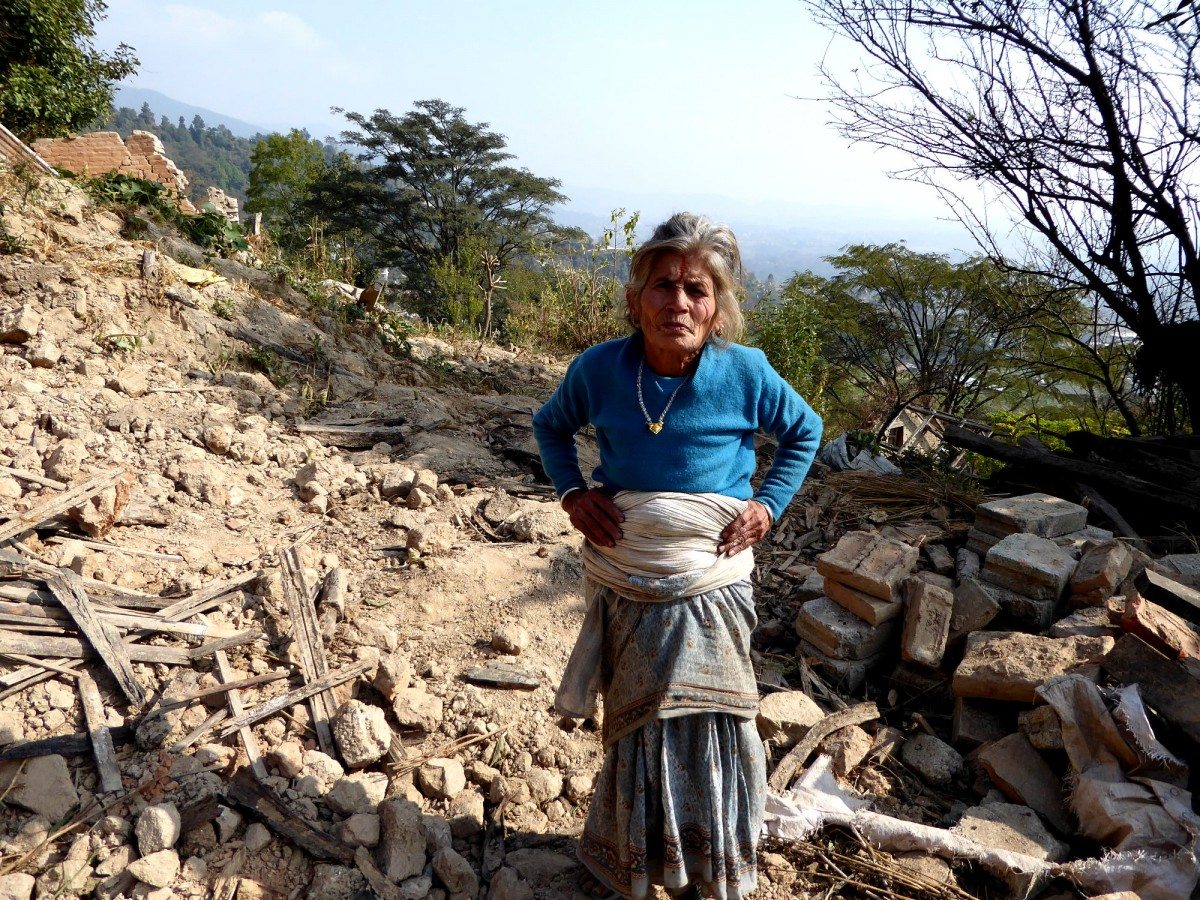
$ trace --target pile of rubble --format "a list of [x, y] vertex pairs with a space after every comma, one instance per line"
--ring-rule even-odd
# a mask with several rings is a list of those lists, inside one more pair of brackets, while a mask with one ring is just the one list
[[[929, 706], [954, 702], [948, 728], [936, 729], [921, 715], [919, 732], [905, 738], [882, 723], [872, 702], [842, 712], [859, 712], [834, 731], [803, 740], [782, 759], [771, 782], [781, 791], [813, 753], [825, 753], [834, 774], [846, 777], [865, 761], [877, 761], [894, 753], [932, 789], [954, 793], [971, 786], [979, 800], [968, 808], [958, 805], [949, 832], [975, 843], [946, 853], [989, 865], [1019, 897], [1059, 874], [1100, 893], [1125, 889], [1141, 897], [1185, 896], [1196, 885], [1200, 818], [1192, 811], [1188, 764], [1200, 742], [1200, 553], [1153, 558], [1087, 523], [1087, 509], [1048, 494], [1036, 493], [982, 503], [963, 546], [953, 557], [944, 545], [913, 546], [875, 532], [850, 531], [816, 561], [823, 594], [802, 604], [795, 622], [799, 658], [844, 693], [860, 690], [872, 672], [891, 663], [891, 712], [900, 711], [899, 691], [921, 698]], [[767, 722], [763, 733], [784, 750], [826, 717], [805, 708], [785, 741], [779, 723]], [[812, 794], [824, 768], [814, 763], [796, 790], [811, 804], [845, 792], [839, 787]], [[890, 848], [938, 852], [942, 837], [909, 835]], [[764, 711], [795, 703], [792, 692], [766, 697]], [[796, 837], [784, 813], [775, 832]], [[983, 848], [1015, 854], [1011, 859], [988, 857]], [[858, 728], [872, 721], [873, 736]]]

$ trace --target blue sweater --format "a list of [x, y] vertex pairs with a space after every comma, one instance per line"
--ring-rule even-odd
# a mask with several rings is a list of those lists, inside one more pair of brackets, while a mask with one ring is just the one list
[[[723, 348], [707, 344], [690, 379], [658, 376], [646, 365], [642, 383], [645, 406], [654, 420], [659, 419], [673, 391], [682, 383], [659, 434], [650, 433], [637, 399], [637, 371], [644, 352], [640, 333], [589, 348], [572, 362], [561, 385], [534, 417], [533, 426], [545, 469], [560, 496], [570, 489], [588, 487], [579, 469], [574, 434], [589, 423], [595, 427], [601, 460], [592, 477], [609, 490], [639, 490], [716, 493], [741, 499], [755, 499], [767, 506], [776, 522], [800, 486], [817, 452], [822, 431], [820, 416], [773, 370], [762, 351], [734, 344]], [[754, 434], [761, 429], [779, 441], [772, 465], [756, 492], [749, 482], [756, 468]]]

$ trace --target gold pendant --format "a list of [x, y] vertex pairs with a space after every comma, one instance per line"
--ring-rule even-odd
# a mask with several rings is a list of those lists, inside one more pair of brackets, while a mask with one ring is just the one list
[[649, 429], [651, 433], [656, 435], [660, 433], [664, 424], [660, 421], [658, 422], [651, 422], [647, 423]]

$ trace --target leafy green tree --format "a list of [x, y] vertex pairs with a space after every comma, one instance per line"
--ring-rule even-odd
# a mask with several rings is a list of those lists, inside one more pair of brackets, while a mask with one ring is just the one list
[[256, 144], [252, 152], [246, 208], [248, 212], [261, 212], [273, 235], [285, 251], [293, 251], [302, 246], [307, 236], [309, 215], [304, 208], [310, 198], [312, 185], [325, 174], [328, 165], [322, 145], [303, 131], [294, 129], [287, 134], [270, 134]]
[[747, 318], [752, 342], [766, 354], [773, 367], [803, 396], [822, 412], [822, 397], [829, 372], [822, 356], [821, 329], [822, 291], [827, 285], [826, 280], [809, 272], [795, 274], [776, 294], [772, 285], [763, 285], [764, 292]]
[[431, 272], [438, 260], [457, 260], [461, 245], [472, 236], [481, 238], [498, 259], [501, 268], [533, 242], [548, 239], [556, 230], [549, 209], [566, 198], [558, 192], [559, 182], [510, 165], [504, 137], [488, 129], [488, 124], [468, 122], [462, 109], [437, 99], [417, 102], [411, 111], [399, 117], [382, 108], [369, 117], [353, 112], [345, 114], [353, 128], [342, 133], [342, 141], [358, 149], [357, 166], [332, 166], [313, 185], [309, 209], [326, 221], [331, 232], [362, 229], [375, 241], [378, 258], [373, 262], [398, 269], [420, 302], [419, 311], [440, 319], [447, 315]]
[[0, 5], [0, 120], [26, 140], [61, 135], [84, 128], [110, 111], [113, 83], [135, 72], [138, 64], [132, 48], [122, 43], [109, 55], [95, 50], [92, 45], [96, 23], [103, 18], [107, 5], [101, 0], [10, 0]]

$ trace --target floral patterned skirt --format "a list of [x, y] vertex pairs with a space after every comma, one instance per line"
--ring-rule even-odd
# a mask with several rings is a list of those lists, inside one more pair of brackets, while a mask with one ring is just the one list
[[597, 879], [624, 897], [645, 898], [655, 882], [673, 892], [701, 883], [706, 893], [721, 900], [738, 900], [753, 891], [757, 883], [756, 849], [763, 816], [766, 773], [763, 749], [753, 719], [724, 713], [699, 713], [654, 720], [608, 747], [579, 847], [580, 859]]

